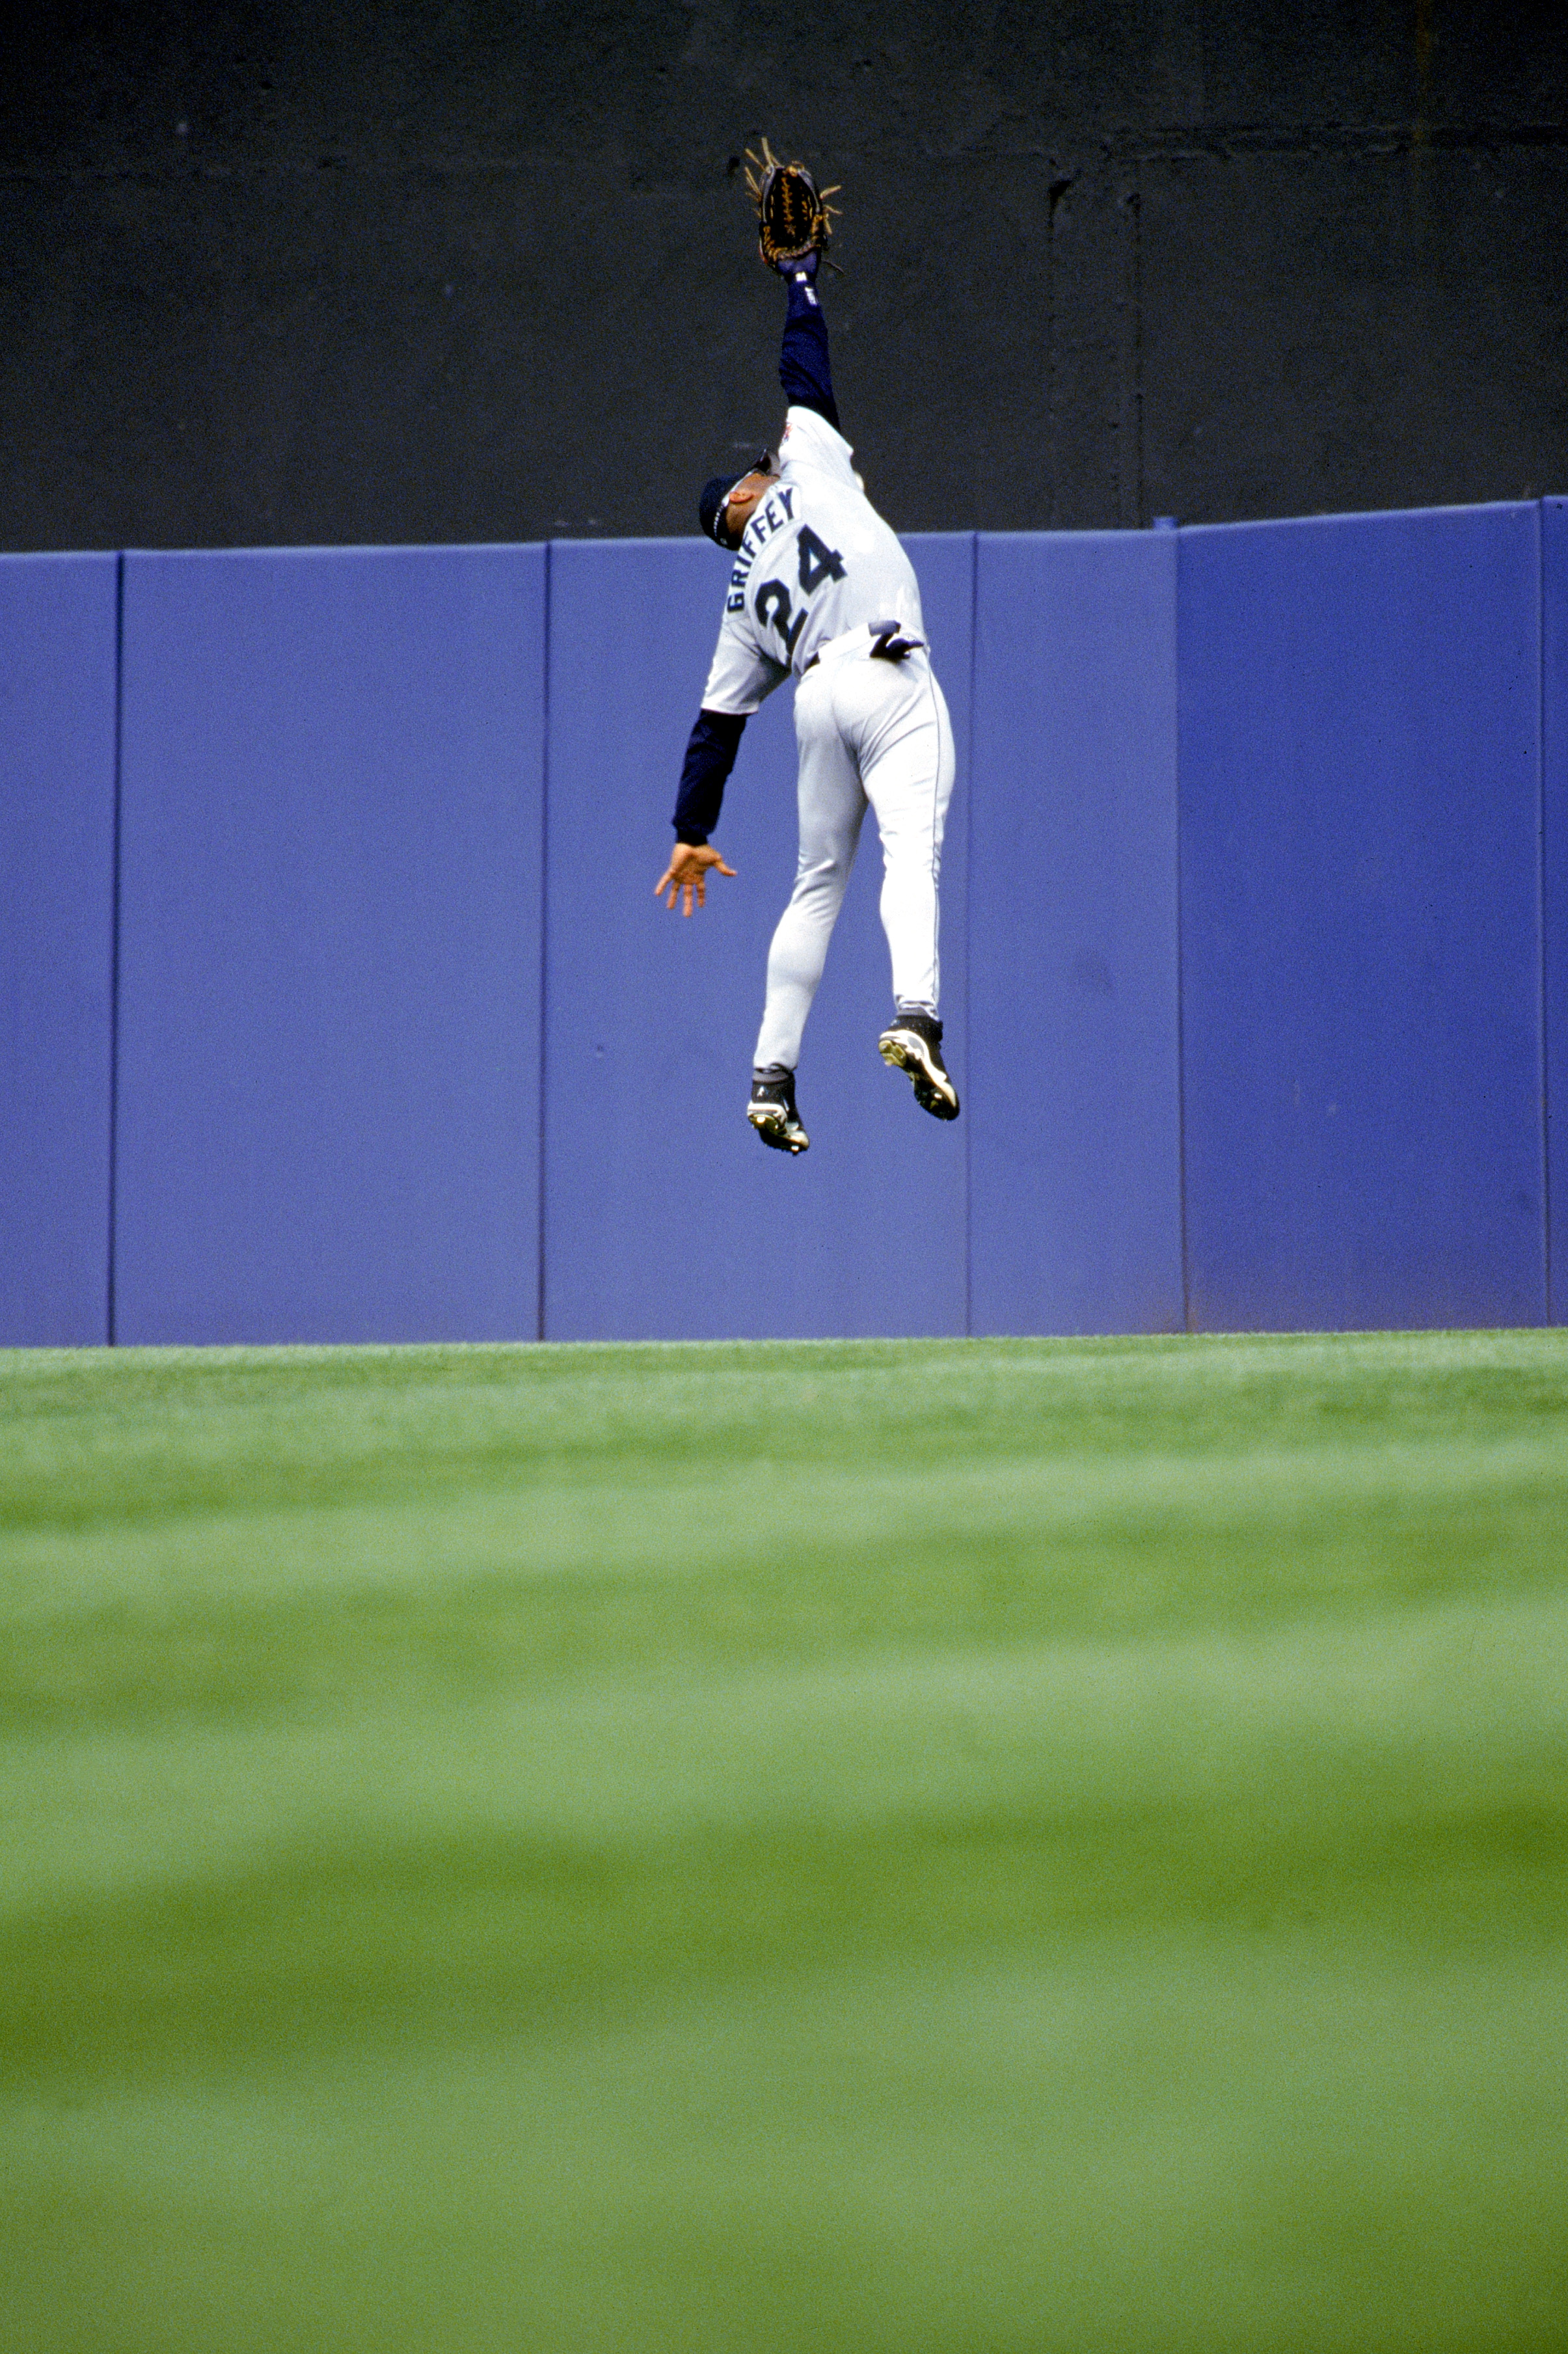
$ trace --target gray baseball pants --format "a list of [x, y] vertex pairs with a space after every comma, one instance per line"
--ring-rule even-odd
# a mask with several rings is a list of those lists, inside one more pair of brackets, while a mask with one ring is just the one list
[[806, 1019], [823, 971], [828, 944], [849, 880], [867, 807], [874, 811], [885, 859], [880, 910], [891, 958], [895, 1005], [939, 1012], [938, 890], [941, 843], [956, 770], [952, 731], [945, 701], [923, 648], [896, 663], [870, 655], [868, 636], [859, 631], [826, 648], [796, 689], [795, 725], [799, 749], [800, 856], [793, 894], [773, 936], [768, 958], [766, 1004], [754, 1062], [796, 1068]]

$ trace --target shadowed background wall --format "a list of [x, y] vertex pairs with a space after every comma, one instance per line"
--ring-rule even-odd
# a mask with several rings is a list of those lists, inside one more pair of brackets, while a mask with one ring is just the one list
[[846, 213], [832, 310], [842, 403], [876, 500], [901, 530], [1097, 527], [1520, 497], [1568, 485], [1568, 378], [1562, 365], [1568, 249], [1568, 10], [1472, 0], [1187, 0], [761, 6], [753, 0], [512, 0], [69, 5], [13, 17], [0, 100], [0, 543], [5, 549], [471, 540], [683, 532], [696, 480], [775, 428], [777, 295], [755, 263], [736, 165], [758, 132], [844, 181]]

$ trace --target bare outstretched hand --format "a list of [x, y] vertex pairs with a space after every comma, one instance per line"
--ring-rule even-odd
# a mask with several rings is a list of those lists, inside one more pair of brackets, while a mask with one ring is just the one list
[[694, 913], [694, 902], [698, 908], [705, 905], [705, 882], [710, 869], [733, 878], [736, 873], [711, 844], [676, 843], [668, 866], [655, 885], [655, 896], [668, 895], [665, 904], [673, 911], [678, 896], [683, 899], [682, 914], [688, 918]]

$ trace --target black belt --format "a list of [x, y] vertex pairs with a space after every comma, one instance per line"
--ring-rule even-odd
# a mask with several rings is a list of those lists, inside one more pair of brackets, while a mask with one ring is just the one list
[[[901, 633], [902, 625], [895, 621], [880, 621], [866, 625], [877, 639], [871, 649], [871, 657], [899, 663], [911, 652], [923, 647], [925, 641], [904, 637]], [[815, 652], [802, 667], [802, 677], [819, 663], [821, 653]]]

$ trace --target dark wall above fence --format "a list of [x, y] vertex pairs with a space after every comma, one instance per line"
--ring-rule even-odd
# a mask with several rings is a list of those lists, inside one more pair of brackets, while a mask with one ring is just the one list
[[1097, 527], [1531, 496], [1568, 482], [1568, 14], [1558, 5], [1369, 0], [1304, 9], [1287, 0], [914, 0], [781, 9], [752, 0], [585, 0], [582, 5], [308, 5], [302, 0], [88, 0], [17, 15], [0, 85], [0, 545], [11, 549], [475, 540], [684, 533], [697, 481], [775, 427], [777, 293], [758, 269], [736, 169], [745, 141], [764, 131], [845, 182], [844, 277], [831, 296], [843, 412], [882, 507], [906, 531]]

